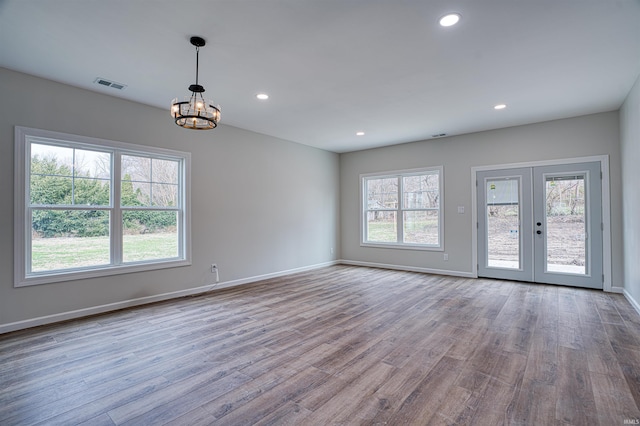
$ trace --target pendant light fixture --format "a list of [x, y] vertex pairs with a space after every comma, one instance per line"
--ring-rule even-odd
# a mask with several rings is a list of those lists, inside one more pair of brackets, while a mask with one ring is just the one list
[[206, 42], [203, 38], [195, 36], [190, 38], [190, 43], [196, 47], [196, 80], [195, 84], [190, 85], [188, 89], [192, 93], [182, 101], [178, 102], [178, 98], [173, 99], [170, 112], [177, 125], [188, 129], [207, 130], [216, 128], [220, 118], [220, 111], [219, 106], [214, 106], [213, 101], [205, 101], [202, 94], [205, 90], [204, 87], [198, 84], [199, 48], [205, 46]]

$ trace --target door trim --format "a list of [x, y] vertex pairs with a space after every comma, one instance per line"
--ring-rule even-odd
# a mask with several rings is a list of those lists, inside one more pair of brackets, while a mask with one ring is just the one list
[[[604, 277], [603, 290], [607, 292], [612, 292], [612, 268], [611, 245], [611, 212], [609, 182], [609, 155], [582, 157], [552, 160], [502, 164], [471, 167], [471, 189], [472, 201], [471, 206], [477, 206], [477, 190], [476, 185], [477, 177], [477, 173], [483, 171], [517, 168], [547, 166], [580, 163], [591, 162], [599, 162], [601, 167], [602, 177], [601, 181], [602, 203], [603, 243], [603, 273]], [[471, 208], [472, 230], [472, 274], [476, 279], [478, 276], [478, 225], [477, 208]]]

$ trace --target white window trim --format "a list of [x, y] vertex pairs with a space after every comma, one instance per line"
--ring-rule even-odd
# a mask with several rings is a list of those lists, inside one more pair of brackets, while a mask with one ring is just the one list
[[[396, 249], [432, 251], [444, 251], [444, 236], [443, 232], [444, 226], [444, 173], [443, 166], [434, 166], [430, 167], [418, 168], [360, 174], [360, 203], [359, 218], [360, 226], [360, 247]], [[382, 178], [413, 175], [431, 172], [438, 171], [439, 183], [439, 198], [438, 209], [439, 213], [438, 232], [439, 245], [429, 245], [398, 242], [369, 242], [365, 240], [366, 236], [366, 214], [365, 207], [367, 202], [366, 200], [365, 181], [369, 178]], [[402, 213], [401, 202], [403, 202], [399, 197], [398, 208], [394, 210], [400, 214]]]
[[[14, 185], [14, 287], [19, 287], [121, 274], [191, 265], [191, 179], [190, 175], [191, 163], [191, 154], [187, 152], [76, 135], [19, 126], [15, 126]], [[27, 146], [31, 140], [40, 138], [52, 141], [70, 142], [77, 146], [82, 144], [91, 149], [115, 151], [127, 154], [180, 159], [183, 165], [180, 176], [183, 189], [182, 196], [183, 213], [180, 227], [182, 234], [179, 259], [151, 261], [136, 263], [101, 266], [80, 270], [64, 270], [27, 275], [26, 272], [28, 248], [31, 224], [26, 223], [27, 204], [28, 202], [26, 189], [27, 179], [26, 173], [28, 169]], [[112, 204], [119, 202], [119, 185], [114, 185]], [[112, 236], [112, 241], [118, 242], [120, 236], [116, 234]], [[114, 175], [120, 170], [114, 170]], [[114, 211], [121, 211], [118, 207]]]

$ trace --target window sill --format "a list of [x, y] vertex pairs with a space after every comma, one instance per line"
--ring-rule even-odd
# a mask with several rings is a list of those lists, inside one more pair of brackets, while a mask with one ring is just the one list
[[94, 267], [90, 270], [66, 271], [61, 271], [57, 273], [50, 272], [41, 274], [33, 274], [26, 277], [18, 277], [16, 274], [16, 279], [14, 283], [14, 287], [22, 287], [68, 281], [101, 277], [147, 271], [186, 266], [192, 265], [190, 260], [179, 259], [181, 260], [168, 260], [151, 263], [123, 265], [117, 266]]
[[441, 246], [429, 246], [413, 244], [386, 243], [373, 243], [361, 242], [360, 245], [361, 247], [376, 248], [394, 249], [407, 250], [430, 251], [444, 251], [444, 247], [440, 245]]

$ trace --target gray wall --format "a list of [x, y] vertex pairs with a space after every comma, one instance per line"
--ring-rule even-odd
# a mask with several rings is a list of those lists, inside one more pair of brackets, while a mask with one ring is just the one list
[[[209, 270], [210, 264], [215, 261], [219, 265], [221, 282], [249, 280], [254, 277], [323, 264], [339, 258], [339, 155], [223, 125], [210, 132], [188, 131], [175, 126], [167, 111], [64, 85], [0, 68], [0, 96], [3, 110], [0, 114], [0, 164], [1, 198], [6, 201], [0, 204], [0, 326], [29, 319], [196, 288], [212, 283], [213, 277]], [[125, 142], [192, 152], [192, 266], [19, 288], [13, 288], [13, 191], [14, 125], [24, 126]]]
[[[0, 329], [7, 324], [136, 299], [199, 288], [213, 282], [208, 266], [215, 261], [220, 267], [221, 283], [248, 281], [256, 277], [324, 264], [339, 259], [358, 262], [385, 264], [469, 274], [472, 270], [471, 167], [609, 154], [610, 170], [613, 286], [622, 286], [636, 300], [640, 300], [640, 229], [637, 225], [640, 203], [636, 182], [640, 182], [640, 83], [636, 83], [620, 113], [612, 112], [343, 154], [332, 153], [223, 125], [211, 132], [186, 131], [175, 126], [166, 111], [33, 77], [0, 68], [0, 93], [4, 105], [0, 117], [0, 177], [3, 202], [0, 206]], [[20, 288], [13, 288], [13, 142], [15, 125], [24, 126], [192, 152], [192, 188], [193, 266]], [[364, 248], [359, 246], [359, 174], [420, 167], [444, 165], [444, 246], [450, 260], [445, 263], [441, 252]], [[621, 164], [624, 172], [624, 281], [623, 276], [623, 212]], [[465, 214], [457, 214], [457, 206], [465, 206]], [[622, 162], [620, 140], [625, 158]]]
[[625, 292], [635, 301], [636, 307], [640, 311], [640, 184], [640, 76], [629, 94], [620, 112], [621, 143], [622, 163], [623, 189], [624, 262], [624, 284]]
[[[342, 154], [340, 158], [341, 185], [341, 253], [344, 260], [358, 262], [397, 265], [418, 269], [442, 270], [451, 273], [471, 274], [472, 270], [472, 237], [471, 202], [472, 198], [471, 167], [603, 155], [609, 155], [610, 169], [612, 240], [612, 286], [622, 287], [622, 214], [619, 131], [618, 112], [604, 113], [503, 129]], [[359, 247], [359, 174], [438, 165], [444, 166], [444, 248], [450, 259], [444, 262], [442, 252], [400, 250]], [[458, 214], [457, 206], [464, 206], [465, 214]]]

